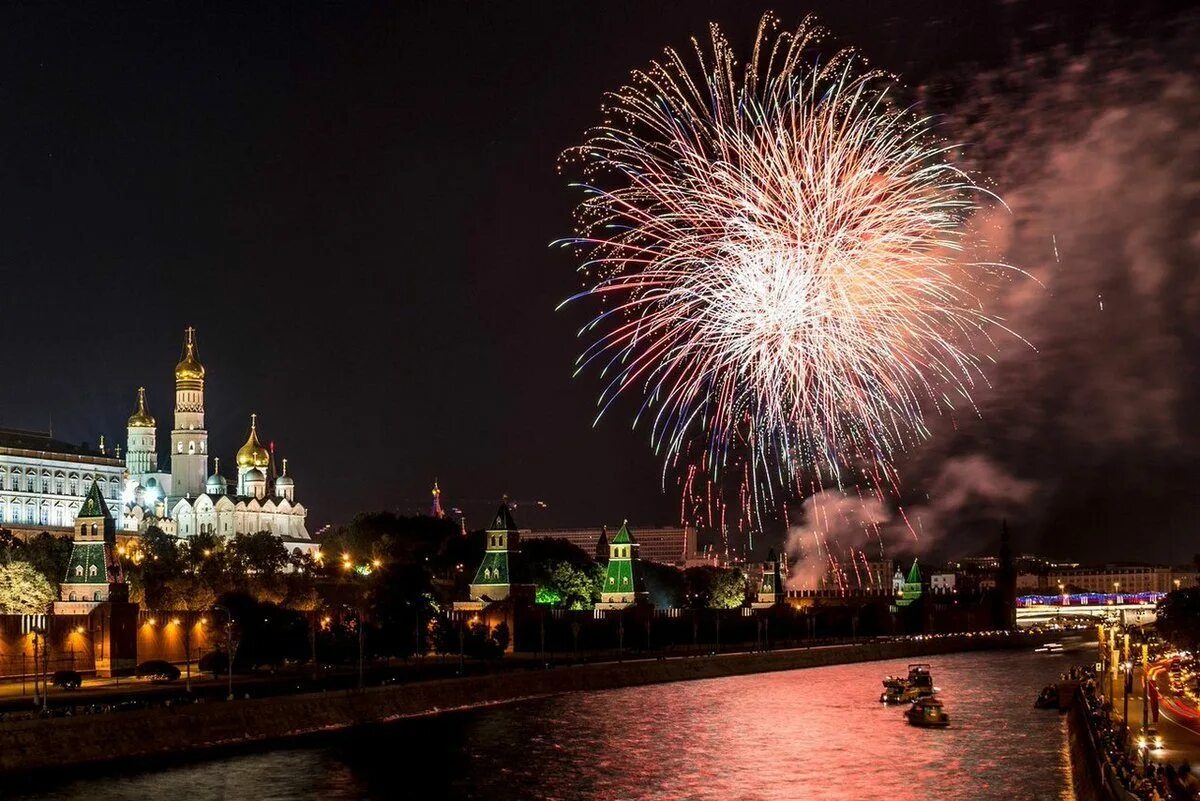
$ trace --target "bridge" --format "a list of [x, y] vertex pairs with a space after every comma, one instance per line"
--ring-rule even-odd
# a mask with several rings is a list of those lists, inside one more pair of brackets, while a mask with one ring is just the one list
[[1029, 627], [1036, 624], [1066, 619], [1086, 619], [1098, 621], [1120, 621], [1126, 624], [1139, 626], [1154, 622], [1157, 604], [1166, 594], [1157, 592], [1137, 593], [1070, 593], [1055, 595], [1033, 595], [1019, 596], [1016, 600], [1016, 619], [1018, 627]]

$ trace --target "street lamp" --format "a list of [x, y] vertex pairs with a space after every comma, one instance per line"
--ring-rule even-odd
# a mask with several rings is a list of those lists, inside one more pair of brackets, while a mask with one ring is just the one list
[[[365, 590], [360, 581], [365, 580], [382, 567], [382, 560], [377, 557], [363, 564], [355, 565], [350, 553], [343, 552], [341, 566], [349, 581], [355, 581], [357, 589], [356, 596], [358, 640], [358, 689], [362, 690], [364, 686], [364, 669], [365, 635], [364, 621], [365, 613]], [[355, 580], [356, 575], [361, 580]]]

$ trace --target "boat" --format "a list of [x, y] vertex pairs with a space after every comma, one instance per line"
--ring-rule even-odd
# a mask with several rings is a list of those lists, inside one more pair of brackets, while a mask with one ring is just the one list
[[948, 726], [950, 722], [949, 716], [945, 711], [944, 706], [941, 701], [934, 697], [923, 697], [916, 700], [904, 714], [909, 724], [913, 726], [939, 728]]
[[1058, 709], [1060, 704], [1058, 687], [1054, 684], [1045, 686], [1034, 703], [1034, 707], [1040, 709]]
[[887, 676], [883, 680], [884, 690], [880, 698], [881, 703], [889, 704], [910, 703], [919, 698], [933, 695], [936, 690], [933, 685], [929, 665], [925, 663], [909, 664], [908, 677]]
[[1035, 648], [1035, 653], [1049, 653], [1054, 654], [1061, 653], [1063, 649], [1063, 644], [1056, 642], [1049, 642]]

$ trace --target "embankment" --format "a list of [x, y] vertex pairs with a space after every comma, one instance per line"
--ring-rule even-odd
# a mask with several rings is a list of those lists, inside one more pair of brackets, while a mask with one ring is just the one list
[[1079, 801], [1122, 801], [1129, 797], [1103, 761], [1091, 727], [1088, 721], [1089, 713], [1078, 683], [1060, 684], [1060, 699], [1070, 698], [1066, 705], [1068, 743], [1074, 790]]
[[632, 661], [502, 673], [370, 689], [360, 692], [334, 692], [197, 704], [105, 714], [0, 723], [0, 773], [16, 773], [201, 750], [277, 740], [398, 719], [548, 695], [887, 659], [916, 658], [959, 651], [1029, 647], [1036, 641], [1028, 635], [978, 635], [737, 654], [663, 660]]

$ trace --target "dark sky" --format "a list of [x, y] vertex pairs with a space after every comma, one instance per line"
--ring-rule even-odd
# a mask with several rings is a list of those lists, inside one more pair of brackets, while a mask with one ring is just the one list
[[[574, 196], [555, 169], [557, 155], [598, 119], [601, 95], [669, 45], [682, 46], [714, 19], [745, 45], [765, 8], [742, 2], [440, 2], [387, 4], [150, 3], [142, 6], [9, 4], [0, 15], [0, 270], [0, 427], [44, 428], [52, 414], [56, 435], [72, 441], [121, 438], [137, 385], [146, 384], [164, 455], [172, 406], [172, 373], [184, 326], [195, 325], [208, 374], [207, 407], [212, 452], [230, 462], [253, 410], [290, 464], [313, 525], [346, 519], [357, 510], [422, 507], [436, 475], [448, 501], [479, 519], [503, 492], [517, 499], [521, 525], [591, 525], [604, 521], [675, 522], [677, 498], [659, 491], [659, 463], [623, 413], [592, 427], [596, 377], [570, 378], [584, 309], [555, 313], [555, 305], [577, 288], [570, 256], [546, 245], [569, 232]], [[1018, 39], [1078, 39], [1101, 20], [1120, 29], [1126, 3], [836, 2], [769, 5], [790, 25], [814, 11], [842, 43], [857, 46], [874, 64], [916, 80], [942, 70], [1004, 64]], [[534, 499], [550, 504], [544, 513], [525, 508]]]

